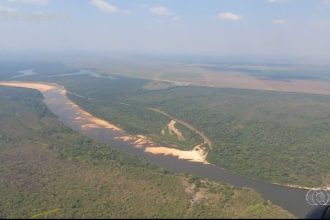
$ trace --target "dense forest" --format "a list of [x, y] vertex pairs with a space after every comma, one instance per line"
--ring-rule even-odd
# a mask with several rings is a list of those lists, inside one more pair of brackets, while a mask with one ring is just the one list
[[330, 167], [329, 163], [324, 163], [329, 159], [330, 106], [330, 97], [318, 95], [311, 95], [227, 89], [216, 89], [197, 87], [186, 87], [151, 93], [141, 94], [126, 98], [128, 102], [160, 108], [192, 124], [204, 132], [213, 142], [214, 147], [208, 158], [210, 162], [246, 175], [285, 184], [294, 184], [306, 186], [318, 186], [329, 183], [330, 176], [328, 171]]
[[100, 144], [73, 131], [63, 126], [47, 108], [42, 101], [41, 94], [33, 90], [13, 88], [0, 87], [0, 197], [0, 217], [5, 218], [96, 218], [130, 218], [134, 217], [143, 218], [155, 217], [168, 218], [187, 218], [256, 217], [294, 217], [287, 212], [262, 199], [260, 195], [249, 189], [243, 188], [235, 188], [230, 185], [212, 182], [186, 175], [173, 174], [161, 168], [156, 167], [143, 160], [118, 152], [108, 145]]
[[69, 90], [82, 96], [69, 95], [71, 99], [87, 110], [98, 116], [113, 122], [130, 132], [146, 134], [161, 142], [165, 142], [183, 149], [190, 149], [200, 140], [192, 134], [188, 134], [189, 138], [185, 144], [159, 134], [169, 120], [162, 115], [148, 110], [148, 107], [161, 109], [176, 117], [189, 123], [207, 135], [213, 143], [213, 148], [207, 157], [210, 162], [244, 175], [283, 184], [294, 184], [302, 186], [321, 186], [329, 183], [329, 163], [324, 162], [329, 158], [330, 104], [330, 97], [321, 95], [229, 89], [222, 89], [192, 86], [174, 87], [156, 90], [144, 89], [144, 85], [150, 81], [117, 76], [117, 80], [102, 80], [91, 77], [79, 77], [79, 84], [76, 77], [55, 78], [45, 78], [39, 77], [38, 80], [46, 80], [65, 85]]

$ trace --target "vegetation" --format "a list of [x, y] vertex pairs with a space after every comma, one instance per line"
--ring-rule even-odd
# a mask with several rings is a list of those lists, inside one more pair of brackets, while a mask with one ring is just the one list
[[[128, 132], [132, 134], [139, 134], [151, 137], [154, 140], [162, 144], [171, 145], [171, 146], [179, 149], [190, 150], [195, 146], [203, 142], [202, 138], [197, 134], [179, 123], [175, 126], [182, 132], [185, 137], [185, 140], [179, 140], [175, 135], [169, 135], [166, 128], [171, 119], [168, 117], [153, 111], [137, 104], [132, 105], [125, 102], [126, 98], [138, 93], [144, 94], [147, 90], [142, 87], [149, 81], [128, 78], [116, 76], [117, 80], [107, 80], [85, 76], [79, 76], [79, 84], [76, 77], [45, 77], [41, 76], [35, 77], [29, 77], [29, 80], [44, 81], [55, 82], [68, 88], [70, 92], [69, 91], [68, 97], [84, 109], [121, 127]], [[162, 134], [162, 130], [166, 130], [164, 134]]]
[[160, 108], [177, 117], [190, 123], [202, 131], [210, 138], [214, 145], [208, 159], [213, 163], [248, 176], [260, 178], [283, 184], [293, 184], [307, 186], [318, 186], [329, 183], [329, 175], [330, 164], [325, 162], [329, 158], [330, 104], [330, 97], [326, 96], [255, 91], [228, 89], [217, 89], [197, 87], [184, 87], [163, 91], [158, 91], [153, 93], [139, 94], [128, 98], [128, 102]]
[[155, 134], [160, 135], [162, 128], [167, 125], [169, 120], [168, 118], [150, 110], [138, 106], [134, 107], [130, 105], [123, 103], [114, 102], [106, 101], [101, 101], [93, 99], [87, 99], [77, 96], [69, 94], [69, 98], [75, 102], [84, 109], [88, 110], [94, 109], [94, 112], [98, 115], [102, 115], [102, 117], [124, 128], [127, 132], [135, 134]]
[[63, 126], [48, 110], [42, 102], [42, 96], [37, 92], [32, 90], [0, 87], [0, 198], [0, 217], [5, 218], [99, 218], [149, 218], [153, 217], [166, 218], [202, 218], [229, 217], [233, 218], [272, 217], [294, 217], [287, 212], [263, 200], [260, 195], [249, 189], [241, 189], [232, 187], [226, 184], [215, 183], [188, 176], [175, 175], [161, 168], [155, 167], [142, 160], [126, 155], [115, 150], [108, 145], [97, 143]]
[[171, 119], [163, 115], [138, 105], [130, 105], [130, 104], [114, 102], [95, 99], [86, 99], [73, 94], [69, 94], [69, 98], [79, 105], [82, 108], [107, 120], [112, 122], [118, 126], [122, 127], [126, 131], [132, 134], [142, 134], [150, 137], [155, 141], [161, 144], [170, 145], [176, 148], [186, 150], [190, 150], [195, 146], [203, 142], [202, 138], [197, 134], [184, 126], [178, 123], [174, 126], [183, 133], [184, 140], [180, 140], [179, 138], [168, 131], [168, 124]]
[[[166, 117], [146, 109], [148, 107], [159, 108], [180, 119], [189, 123], [207, 135], [213, 143], [213, 149], [207, 157], [210, 162], [247, 176], [264, 179], [272, 182], [305, 186], [320, 186], [329, 183], [329, 174], [330, 164], [325, 162], [329, 159], [330, 101], [329, 96], [230, 89], [221, 89], [191, 86], [151, 91], [142, 88], [149, 81], [120, 77], [116, 80], [101, 80], [89, 77], [79, 77], [79, 84], [74, 77], [64, 79], [58, 78], [47, 79], [64, 85], [70, 90], [85, 97], [69, 96], [76, 102], [87, 110], [98, 116], [111, 121], [134, 133], [148, 134], [158, 141], [172, 144], [182, 149], [188, 149], [198, 143], [199, 139], [193, 138], [192, 134], [184, 134], [189, 137], [185, 143], [181, 143], [171, 137], [159, 135], [169, 121]], [[117, 104], [121, 102], [129, 105]], [[184, 129], [177, 127], [184, 133]]]
[[174, 85], [176, 84], [174, 84], [170, 82], [153, 81], [150, 81], [152, 82], [146, 83], [143, 87], [144, 89], [149, 90], [161, 90], [168, 89], [176, 86]]
[[197, 134], [193, 131], [183, 125], [177, 122], [174, 126], [178, 131], [182, 133], [182, 138], [180, 138], [172, 132], [170, 132], [168, 127], [167, 125], [162, 129], [161, 134], [162, 135], [155, 135], [151, 134], [149, 135], [154, 141], [168, 145], [170, 145], [174, 148], [177, 148], [183, 150], [191, 150], [196, 146], [202, 143], [203, 143], [203, 139]]

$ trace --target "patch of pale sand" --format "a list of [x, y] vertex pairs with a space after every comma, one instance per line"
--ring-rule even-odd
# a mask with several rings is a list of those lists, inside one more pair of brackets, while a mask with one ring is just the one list
[[[207, 152], [205, 148], [203, 148], [204, 143], [199, 145], [195, 146], [193, 150], [189, 151], [180, 150], [166, 147], [158, 146], [151, 140], [148, 137], [141, 135], [132, 136], [134, 135], [128, 135], [126, 136], [122, 136], [115, 138], [125, 141], [125, 142], [129, 142], [134, 145], [134, 147], [140, 148], [145, 147], [145, 153], [146, 152], [154, 154], [160, 154], [174, 156], [179, 157], [177, 158], [207, 164], [209, 164], [206, 159], [207, 155]], [[152, 145], [147, 147], [146, 146], [146, 145]]]
[[175, 120], [171, 120], [168, 125], [168, 129], [170, 134], [172, 134], [172, 132], [177, 136], [178, 140], [183, 141], [185, 141], [185, 139], [183, 135], [175, 126], [176, 122]]
[[124, 141], [125, 142], [129, 142], [135, 140], [135, 138], [133, 136], [129, 135], [125, 136], [120, 136], [115, 138], [115, 139]]
[[157, 112], [170, 118], [185, 126], [186, 127], [200, 135], [203, 139], [204, 141], [203, 145], [206, 144], [208, 145], [211, 150], [212, 148], [212, 143], [202, 132], [198, 130], [188, 123], [180, 120], [159, 109], [155, 108], [147, 108], [152, 111]]
[[145, 140], [148, 139], [146, 136], [141, 135], [137, 135], [137, 137]]
[[146, 143], [140, 139], [138, 139], [134, 141], [134, 144], [141, 144]]
[[111, 124], [108, 122], [101, 119], [95, 117], [89, 114], [88, 119], [93, 122], [99, 126], [103, 127], [104, 128], [109, 128], [116, 131], [122, 131], [122, 129], [116, 126]]
[[136, 144], [142, 144], [140, 145], [146, 144], [149, 142], [147, 141], [142, 139], [138, 139], [133, 142]]
[[[144, 148], [148, 145], [153, 146], [155, 145], [145, 137], [144, 136], [140, 135], [135, 136], [131, 135], [127, 135], [123, 136], [114, 137], [116, 138], [114, 139], [119, 140], [130, 143], [131, 144], [135, 147], [138, 148]], [[144, 137], [145, 138], [138, 138], [140, 137]]]
[[[70, 101], [69, 101], [65, 103], [65, 104], [76, 110], [79, 114], [80, 119], [77, 120], [83, 120], [87, 121], [85, 127], [83, 124], [82, 128], [88, 128], [92, 123], [95, 129], [97, 127], [108, 128], [117, 131], [122, 131], [122, 129], [106, 121], [96, 117], [87, 112], [83, 110], [77, 105]], [[36, 83], [24, 82], [20, 82], [12, 81], [10, 82], [0, 82], [0, 86], [6, 86], [19, 87], [35, 89], [43, 93], [52, 90], [57, 89], [60, 94], [65, 95], [66, 95], [66, 90], [62, 87], [59, 86], [55, 84]]]
[[41, 92], [46, 92], [53, 89], [56, 89], [56, 86], [54, 85], [37, 83], [21, 82], [12, 81], [10, 82], [0, 82], [0, 86], [4, 86], [19, 87], [28, 88], [37, 90]]
[[80, 127], [82, 128], [84, 129], [85, 128], [98, 128], [99, 126], [95, 124], [85, 124]]
[[[206, 160], [207, 152], [204, 151], [200, 146], [196, 146], [193, 151], [186, 151], [164, 147], [145, 147], [145, 151], [153, 154], [157, 154], [170, 155], [178, 157], [179, 159], [183, 159], [208, 164]], [[82, 125], [83, 128], [93, 128], [98, 127], [109, 128], [118, 131], [123, 131], [119, 127], [115, 126], [104, 120], [98, 118], [83, 110], [77, 105], [70, 101], [64, 104], [66, 104], [78, 112], [78, 117], [75, 118], [78, 120], [85, 120], [86, 124]], [[55, 84], [34, 83], [24, 82], [0, 82], [0, 86], [7, 86], [28, 88], [35, 89], [43, 93], [55, 89], [57, 89], [61, 94], [66, 95], [66, 90], [63, 88]], [[116, 138], [125, 141], [133, 141], [146, 142], [152, 144], [152, 146], [156, 145], [146, 137], [142, 135], [133, 136], [131, 135], [118, 137]], [[143, 147], [139, 143], [136, 147]]]
[[[180, 150], [172, 148], [156, 146], [154, 142], [148, 139], [147, 137], [140, 135], [132, 136], [134, 135], [127, 135], [125, 136], [120, 136], [115, 138], [115, 139], [120, 140], [131, 143], [132, 144], [137, 148], [143, 148], [144, 146], [144, 151], [149, 153], [156, 154], [160, 154], [164, 155], [175, 156], [181, 159], [187, 160], [195, 162], [201, 162], [199, 163], [209, 164], [206, 159], [207, 155], [207, 152], [202, 147], [203, 144], [195, 146], [193, 150], [189, 151]], [[146, 146], [146, 145], [150, 145], [151, 146]]]
[[[330, 190], [330, 186], [318, 187], [310, 187], [302, 186], [291, 184], [287, 184], [284, 186], [291, 188], [305, 189], [308, 190], [316, 190], [320, 189], [325, 190]], [[277, 185], [281, 185], [283, 184], [275, 183], [273, 184]]]
[[188, 161], [198, 162], [206, 164], [209, 164], [206, 159], [207, 155], [207, 153], [201, 149], [194, 148], [194, 150], [188, 151], [180, 150], [171, 148], [163, 147], [147, 147], [146, 149], [145, 147], [145, 152], [156, 154], [172, 156], [178, 157], [179, 159], [190, 160]]

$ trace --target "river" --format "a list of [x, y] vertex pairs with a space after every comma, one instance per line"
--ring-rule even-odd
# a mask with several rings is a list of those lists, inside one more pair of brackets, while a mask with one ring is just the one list
[[[260, 180], [256, 180], [245, 177], [211, 164], [188, 161], [174, 156], [168, 156], [149, 153], [145, 151], [143, 147], [136, 147], [136, 144], [118, 138], [118, 136], [123, 136], [127, 135], [125, 131], [107, 126], [95, 126], [86, 121], [88, 119], [81, 118], [83, 111], [68, 98], [63, 87], [56, 86], [56, 89], [48, 89], [46, 88], [38, 90], [43, 94], [45, 103], [48, 107], [58, 118], [62, 123], [70, 128], [83, 134], [100, 142], [110, 144], [117, 149], [133, 155], [141, 157], [153, 164], [161, 166], [173, 172], [182, 173], [187, 173], [196, 176], [214, 181], [224, 182], [239, 187], [248, 187], [253, 189], [262, 195], [264, 199], [269, 200], [273, 203], [280, 206], [289, 211], [296, 216], [301, 218], [304, 217], [311, 207], [307, 203], [305, 197], [308, 190], [286, 187], [273, 184]], [[0, 85], [5, 85], [5, 83], [0, 83]], [[29, 86], [20, 86], [24, 88]], [[83, 113], [85, 115], [89, 113]]]

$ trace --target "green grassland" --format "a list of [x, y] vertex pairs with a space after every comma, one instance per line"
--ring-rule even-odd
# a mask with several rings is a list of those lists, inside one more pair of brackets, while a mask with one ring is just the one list
[[243, 188], [235, 188], [226, 184], [215, 183], [188, 176], [174, 174], [151, 165], [145, 161], [114, 150], [111, 146], [97, 143], [63, 126], [48, 110], [42, 102], [42, 96], [37, 92], [32, 90], [0, 87], [0, 218], [7, 218], [105, 218], [149, 218], [153, 217], [168, 218], [203, 218], [207, 217], [214, 218], [229, 217], [233, 218], [274, 217], [294, 217], [287, 212], [262, 199], [260, 195], [249, 189]]

